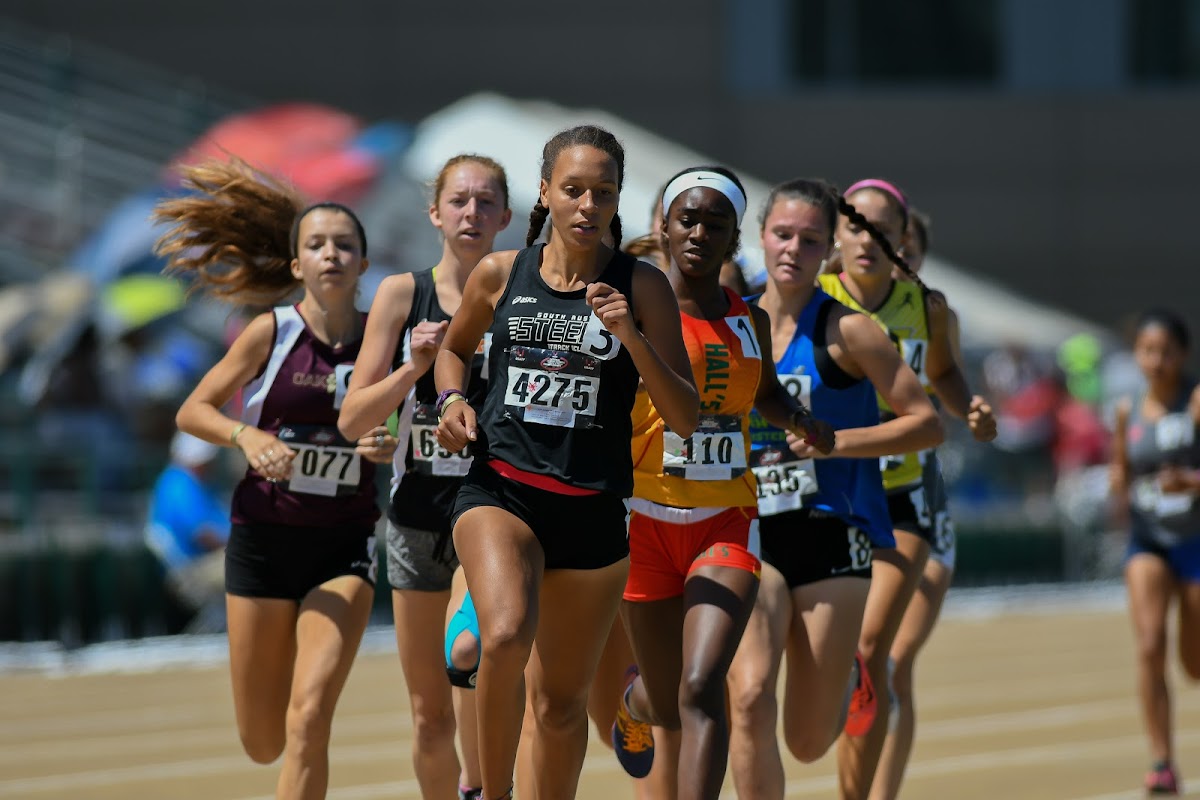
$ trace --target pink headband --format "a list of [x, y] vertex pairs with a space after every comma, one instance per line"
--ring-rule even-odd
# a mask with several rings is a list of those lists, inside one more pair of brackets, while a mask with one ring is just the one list
[[866, 179], [857, 182], [848, 187], [842, 196], [847, 198], [854, 193], [863, 189], [876, 189], [882, 191], [896, 199], [904, 210], [908, 212], [908, 201], [902, 192], [893, 184], [881, 179]]

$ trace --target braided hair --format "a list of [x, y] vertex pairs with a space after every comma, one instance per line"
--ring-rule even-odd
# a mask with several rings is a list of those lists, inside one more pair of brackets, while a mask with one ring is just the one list
[[[618, 192], [623, 187], [625, 155], [623, 147], [612, 133], [595, 125], [581, 125], [560, 132], [547, 141], [543, 148], [540, 177], [548, 183], [559, 155], [569, 148], [585, 145], [601, 150], [611, 157], [616, 164]], [[539, 198], [530, 213], [530, 223], [526, 239], [526, 246], [532, 246], [540, 236], [550, 212]], [[619, 214], [614, 214], [608, 229], [614, 241], [614, 248], [619, 248], [622, 237], [622, 228]]]
[[[932, 291], [917, 275], [882, 233], [859, 212], [846, 196], [839, 193], [836, 195], [838, 212], [848, 218], [852, 223], [866, 231], [872, 239], [881, 249], [889, 260], [906, 274], [910, 280], [920, 288], [923, 297]], [[887, 192], [871, 187], [865, 187], [855, 191], [876, 191], [886, 198], [888, 202], [899, 210], [905, 225], [907, 225], [908, 211], [898, 198]]]

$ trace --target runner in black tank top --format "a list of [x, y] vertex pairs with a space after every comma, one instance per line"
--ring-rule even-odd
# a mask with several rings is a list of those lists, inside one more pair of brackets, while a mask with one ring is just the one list
[[[235, 524], [226, 548], [226, 585], [231, 676], [236, 717], [244, 749], [255, 762], [270, 763], [283, 754], [277, 797], [324, 796], [328, 780], [328, 748], [334, 709], [352, 665], [373, 604], [376, 561], [374, 522], [378, 516], [370, 463], [387, 463], [396, 445], [383, 426], [368, 426], [350, 441], [341, 440], [333, 424], [365, 321], [354, 305], [359, 277], [367, 267], [365, 233], [352, 211], [330, 202], [303, 209], [292, 191], [236, 161], [186, 168], [184, 178], [194, 194], [161, 203], [155, 215], [173, 226], [159, 246], [175, 271], [189, 272], [197, 284], [235, 302], [279, 300], [303, 287], [300, 303], [255, 317], [186, 400], [176, 416], [180, 428], [207, 441], [240, 447], [252, 468], [238, 489]], [[220, 410], [243, 388], [248, 389], [241, 423]], [[290, 708], [318, 709], [292, 720]]]
[[[549, 216], [554, 234], [546, 248], [489, 255], [471, 276], [436, 363], [439, 396], [439, 441], [452, 452], [476, 443], [475, 462], [456, 503], [454, 539], [478, 613], [483, 652], [476, 690], [485, 799], [509, 798], [525, 697], [518, 691], [537, 631], [537, 655], [527, 672], [535, 717], [533, 751], [560, 755], [546, 760], [534, 776], [534, 794], [545, 798], [575, 796], [586, 740], [585, 695], [617, 608], [627, 569], [623, 498], [632, 483], [628, 419], [638, 375], [673, 429], [686, 436], [696, 427], [698, 401], [682, 339], [677, 305], [665, 276], [652, 266], [615, 257], [600, 239], [607, 229], [619, 245], [618, 200], [625, 154], [613, 135], [591, 125], [558, 133], [543, 149], [540, 198], [532, 214], [527, 244], [533, 246]], [[489, 393], [479, 420], [462, 392], [471, 360], [487, 331], [492, 331]], [[627, 283], [628, 296], [606, 282]]]
[[[488, 392], [480, 422], [484, 435], [475, 446], [491, 460], [499, 460], [521, 471], [545, 476], [575, 487], [627, 497], [632, 492], [632, 467], [629, 443], [632, 432], [630, 414], [639, 378], [628, 351], [591, 311], [584, 288], [561, 292], [548, 286], [539, 271], [545, 246], [537, 245], [518, 252], [495, 311], [489, 362], [494, 367], [496, 388]], [[629, 298], [635, 259], [616, 250], [596, 281]]]
[[[501, 165], [481, 155], [459, 155], [447, 161], [434, 181], [430, 219], [443, 235], [442, 258], [432, 270], [386, 277], [377, 293], [362, 350], [340, 422], [348, 435], [397, 413], [401, 448], [397, 451], [387, 529], [387, 563], [399, 653], [414, 716], [413, 760], [424, 799], [452, 797], [457, 785], [464, 796], [473, 796], [481, 785], [478, 764], [466, 758], [460, 768], [454, 742], [454, 728], [447, 723], [454, 711], [443, 659], [443, 627], [453, 574], [458, 564], [451, 541], [450, 516], [454, 500], [470, 462], [469, 453], [454, 454], [437, 444], [434, 377], [428, 368], [450, 318], [457, 311], [468, 275], [492, 248], [496, 236], [510, 221], [506, 175]], [[483, 349], [473, 357], [467, 393], [479, 403], [486, 393]], [[475, 728], [460, 726], [460, 736], [469, 741], [475, 737]], [[460, 703], [474, 702], [468, 693], [460, 696]]]
[[1135, 634], [1139, 695], [1153, 762], [1143, 782], [1149, 795], [1176, 795], [1182, 793], [1173, 750], [1172, 705], [1165, 669], [1169, 647], [1168, 614], [1176, 596], [1180, 604], [1177, 649], [1185, 674], [1194, 681], [1200, 679], [1200, 571], [1200, 387], [1185, 373], [1190, 335], [1184, 320], [1169, 310], [1154, 310], [1143, 313], [1136, 324], [1133, 355], [1146, 381], [1146, 391], [1136, 398], [1124, 398], [1118, 408], [1113, 440], [1111, 481], [1114, 496], [1128, 513], [1130, 536], [1124, 575]]

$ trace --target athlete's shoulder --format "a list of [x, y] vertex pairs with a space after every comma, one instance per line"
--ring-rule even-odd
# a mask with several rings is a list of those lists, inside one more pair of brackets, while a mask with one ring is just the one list
[[1188, 410], [1193, 419], [1197, 421], [1197, 424], [1200, 424], [1200, 382], [1194, 385], [1189, 399], [1188, 406]]
[[407, 273], [399, 273], [387, 276], [380, 283], [376, 291], [376, 297], [385, 299], [389, 303], [410, 301], [414, 293], [416, 282], [416, 273], [411, 272]]
[[489, 293], [497, 292], [503, 289], [507, 283], [518, 256], [523, 251], [513, 250], [493, 252], [485, 256], [472, 271], [469, 280], [478, 282], [479, 286]]
[[823, 290], [828, 293], [835, 291], [842, 291], [841, 281], [838, 273], [823, 273], [818, 276], [818, 283]]
[[669, 280], [662, 270], [644, 260], [633, 258], [631, 279], [634, 285], [639, 287], [646, 286], [659, 291], [664, 287], [673, 294]]
[[769, 332], [771, 328], [771, 322], [769, 314], [763, 309], [755, 304], [749, 304], [739, 298], [738, 299], [742, 307], [741, 313], [748, 313], [756, 329], [761, 332]]

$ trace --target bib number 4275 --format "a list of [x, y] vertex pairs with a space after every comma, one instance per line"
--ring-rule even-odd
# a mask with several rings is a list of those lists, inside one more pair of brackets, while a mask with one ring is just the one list
[[547, 350], [528, 347], [510, 348], [505, 405], [526, 422], [563, 427], [585, 427], [593, 421], [597, 412], [600, 387], [600, 360], [576, 352]]

